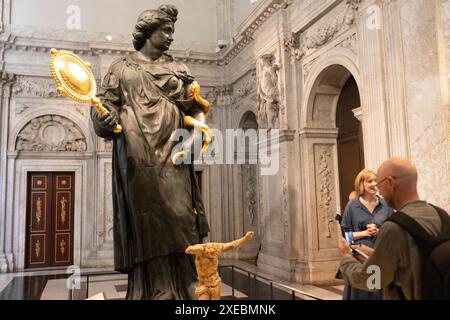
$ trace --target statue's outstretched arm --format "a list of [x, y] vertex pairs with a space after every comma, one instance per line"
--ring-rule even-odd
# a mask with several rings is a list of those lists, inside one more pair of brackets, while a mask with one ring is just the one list
[[246, 242], [253, 238], [254, 234], [254, 232], [253, 231], [249, 231], [245, 236], [241, 238], [228, 243], [223, 244], [222, 251], [226, 251], [238, 248], [240, 247]]

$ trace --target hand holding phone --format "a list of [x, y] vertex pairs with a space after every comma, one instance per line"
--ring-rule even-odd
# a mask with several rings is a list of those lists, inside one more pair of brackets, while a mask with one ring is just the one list
[[351, 245], [355, 244], [354, 243], [353, 232], [352, 230], [345, 230], [344, 233], [346, 241]]

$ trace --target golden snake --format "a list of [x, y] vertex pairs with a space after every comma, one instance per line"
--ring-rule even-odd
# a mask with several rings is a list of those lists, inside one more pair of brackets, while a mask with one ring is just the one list
[[[212, 143], [212, 135], [209, 127], [204, 123], [190, 116], [184, 116], [184, 124], [187, 129], [193, 129], [196, 127], [201, 127], [202, 132], [206, 137], [206, 138], [202, 145], [201, 154], [204, 155], [208, 146]], [[191, 90], [194, 100], [202, 107], [206, 119], [208, 115], [211, 107], [209, 102], [202, 98], [200, 94], [201, 90], [200, 86], [198, 82], [194, 81], [191, 86]], [[176, 165], [176, 159], [184, 157], [185, 153], [183, 150], [176, 153], [172, 158], [172, 162]]]

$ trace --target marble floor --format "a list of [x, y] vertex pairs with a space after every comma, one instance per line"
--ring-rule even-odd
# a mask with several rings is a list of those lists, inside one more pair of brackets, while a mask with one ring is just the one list
[[[0, 300], [83, 300], [89, 298], [93, 300], [120, 300], [125, 298], [127, 287], [127, 275], [115, 273], [111, 269], [103, 268], [99, 269], [81, 269], [82, 275], [89, 274], [89, 279], [84, 276], [80, 278], [79, 283], [74, 285], [75, 289], [70, 291], [70, 276], [65, 269], [19, 272], [21, 273], [0, 274]], [[344, 285], [322, 287], [310, 285], [303, 285], [293, 282], [287, 282], [272, 275], [265, 274], [254, 265], [243, 261], [221, 260], [222, 294], [222, 300], [289, 300], [293, 299], [293, 290], [296, 300], [341, 300]], [[273, 280], [272, 285], [266, 279]], [[232, 272], [231, 265], [236, 266]]]

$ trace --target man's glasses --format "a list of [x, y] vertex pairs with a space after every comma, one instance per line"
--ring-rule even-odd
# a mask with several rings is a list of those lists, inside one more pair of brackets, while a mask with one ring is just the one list
[[387, 176], [379, 182], [376, 183], [377, 187], [378, 186], [380, 185], [390, 177], [395, 180], [401, 178], [401, 175], [400, 177], [396, 176], [391, 176], [389, 175]]
[[388, 176], [385, 177], [385, 178], [378, 182], [376, 182], [377, 187], [378, 186], [382, 184], [382, 183], [388, 179]]

